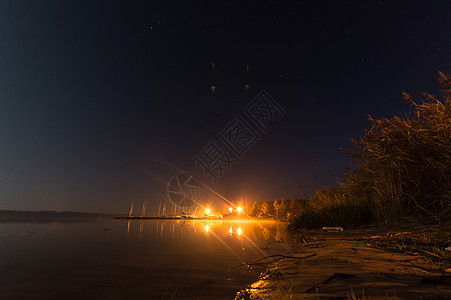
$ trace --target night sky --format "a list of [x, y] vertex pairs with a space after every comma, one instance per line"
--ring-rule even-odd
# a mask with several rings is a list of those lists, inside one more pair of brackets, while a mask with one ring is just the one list
[[[0, 1], [0, 209], [35, 210], [65, 210], [127, 213], [132, 201], [137, 205], [147, 198], [149, 210], [155, 211], [160, 201], [167, 201], [167, 183], [181, 170], [192, 172], [205, 184], [233, 202], [244, 197], [247, 201], [292, 198], [301, 191], [311, 196], [318, 187], [333, 183], [352, 162], [339, 147], [350, 147], [349, 138], [358, 138], [368, 126], [367, 113], [377, 118], [395, 116], [410, 109], [400, 98], [403, 90], [419, 98], [422, 92], [436, 93], [438, 71], [451, 72], [451, 1], [273, 1], [250, 4], [211, 1], [197, 6], [187, 1]], [[264, 89], [286, 113], [268, 122], [266, 132], [259, 131], [260, 137], [215, 183], [196, 163], [195, 157], [212, 141], [219, 141], [218, 136], [237, 116], [244, 116], [243, 110]], [[220, 203], [205, 192], [203, 200], [207, 204]]]

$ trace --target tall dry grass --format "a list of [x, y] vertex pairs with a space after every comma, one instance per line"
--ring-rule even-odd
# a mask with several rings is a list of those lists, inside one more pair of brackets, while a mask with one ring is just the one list
[[[354, 149], [344, 151], [355, 161], [355, 168], [344, 173], [343, 177], [336, 185], [318, 189], [310, 203], [309, 208], [291, 220], [290, 227], [314, 227], [332, 225], [348, 226], [371, 222], [387, 222], [405, 219], [426, 220], [449, 220], [451, 216], [451, 77], [440, 72], [439, 81], [443, 96], [441, 101], [432, 95], [424, 93], [424, 100], [417, 101], [407, 94], [403, 93], [404, 99], [411, 104], [411, 111], [403, 117], [384, 118], [379, 120], [369, 117], [370, 127], [358, 141], [352, 140]], [[323, 224], [316, 222], [314, 218], [322, 220]]]

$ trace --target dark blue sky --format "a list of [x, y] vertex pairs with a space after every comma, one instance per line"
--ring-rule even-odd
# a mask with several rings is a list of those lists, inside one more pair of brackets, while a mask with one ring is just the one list
[[403, 90], [419, 97], [421, 92], [437, 92], [437, 71], [449, 72], [451, 68], [451, 3], [446, 1], [274, 1], [253, 4], [208, 2], [194, 7], [187, 1], [121, 1], [1, 1], [0, 6], [0, 209], [38, 210], [45, 209], [114, 212], [126, 212], [131, 202], [139, 203], [147, 197], [151, 210], [155, 210], [160, 201], [166, 201], [167, 182], [178, 172], [173, 166], [190, 171], [195, 171], [194, 157], [264, 88], [286, 111], [286, 116], [269, 124], [267, 133], [215, 183], [200, 174], [202, 181], [233, 202], [244, 195], [251, 201], [295, 196], [301, 185], [310, 196], [317, 187], [332, 183], [351, 162], [338, 148], [350, 146], [349, 138], [358, 138], [368, 126], [366, 113], [376, 117], [389, 117], [409, 110], [400, 98]]

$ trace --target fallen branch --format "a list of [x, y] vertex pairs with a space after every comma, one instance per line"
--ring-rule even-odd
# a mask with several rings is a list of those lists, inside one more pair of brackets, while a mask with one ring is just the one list
[[[313, 253], [310, 254], [302, 257], [294, 256], [278, 255], [280, 254], [267, 256], [259, 259], [254, 260], [251, 262], [244, 262], [228, 269], [227, 273], [228, 272], [238, 267], [246, 265], [248, 268], [257, 265], [261, 266], [265, 265], [279, 261], [283, 259], [305, 259], [312, 256], [317, 255]], [[269, 261], [261, 262], [268, 259], [271, 258], [275, 258], [274, 260]]]
[[312, 291], [320, 288], [330, 282], [336, 279], [345, 279], [355, 277], [355, 275], [340, 273], [334, 273], [332, 276], [328, 277], [328, 278], [317, 285], [306, 290], [304, 293], [308, 293]]
[[420, 249], [416, 250], [422, 253], [436, 258], [442, 260], [451, 260], [447, 258], [436, 254], [430, 252], [425, 250]]

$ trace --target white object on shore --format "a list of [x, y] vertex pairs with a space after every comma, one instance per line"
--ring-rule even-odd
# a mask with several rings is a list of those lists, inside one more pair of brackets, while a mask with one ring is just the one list
[[329, 231], [338, 231], [342, 232], [344, 229], [341, 227], [324, 227], [321, 229]]
[[451, 246], [450, 246], [446, 248], [444, 249], [450, 251], [451, 251]]

